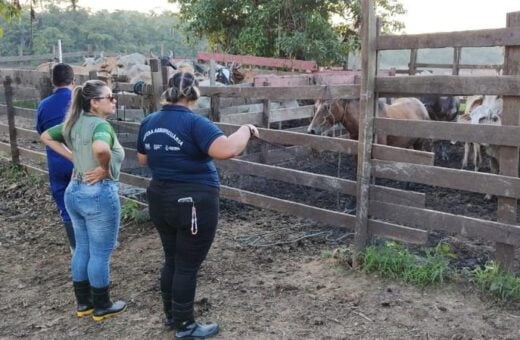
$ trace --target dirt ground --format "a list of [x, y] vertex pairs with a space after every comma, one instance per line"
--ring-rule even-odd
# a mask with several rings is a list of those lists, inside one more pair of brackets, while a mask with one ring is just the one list
[[[323, 227], [309, 221], [222, 200], [220, 225], [214, 245], [200, 272], [196, 303], [198, 321], [214, 321], [222, 325], [218, 339], [520, 339], [520, 309], [516, 306], [498, 306], [468, 283], [458, 282], [423, 290], [404, 284], [351, 270], [334, 259], [326, 259], [321, 252], [350, 244], [353, 235], [339, 229]], [[158, 277], [163, 256], [158, 236], [150, 223], [126, 224], [120, 232], [120, 244], [112, 260], [112, 296], [128, 301], [127, 312], [99, 324], [88, 318], [77, 319], [74, 314], [75, 308], [69, 269], [70, 256], [65, 235], [45, 182], [30, 178], [12, 178], [4, 163], [0, 164], [0, 339], [170, 339], [174, 335], [163, 327]], [[423, 188], [429, 194], [427, 204], [449, 210], [466, 210], [480, 216], [493, 211], [493, 203], [479, 205], [483, 195], [452, 197], [446, 191]], [[492, 257], [493, 247], [485, 243], [444, 237], [453, 246], [461, 261], [478, 264]]]

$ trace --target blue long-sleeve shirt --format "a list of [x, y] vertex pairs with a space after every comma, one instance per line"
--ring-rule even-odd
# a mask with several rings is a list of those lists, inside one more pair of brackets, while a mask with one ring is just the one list
[[[72, 91], [68, 88], [59, 88], [51, 95], [40, 102], [37, 109], [36, 122], [36, 131], [40, 134], [50, 128], [63, 122], [70, 104]], [[70, 180], [72, 172], [73, 166], [71, 162], [46, 146], [47, 159], [49, 174], [50, 185], [53, 196], [60, 210], [60, 213], [64, 221], [70, 220], [65, 208], [63, 201], [63, 193]]]

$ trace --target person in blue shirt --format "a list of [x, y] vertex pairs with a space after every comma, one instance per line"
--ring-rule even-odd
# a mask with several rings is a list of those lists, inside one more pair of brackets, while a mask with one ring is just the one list
[[175, 329], [175, 338], [180, 339], [206, 338], [217, 334], [219, 330], [218, 324], [214, 323], [203, 325], [196, 322], [194, 318], [194, 303], [197, 273], [210, 248], [214, 238], [218, 222], [219, 206], [219, 177], [213, 159], [222, 160], [232, 158], [243, 151], [251, 137], [258, 137], [258, 130], [251, 124], [243, 125], [234, 133], [228, 137], [212, 122], [206, 118], [196, 114], [190, 109], [200, 95], [197, 82], [191, 72], [177, 72], [169, 81], [169, 87], [162, 95], [164, 105], [161, 110], [146, 117], [140, 125], [137, 144], [138, 160], [141, 165], [148, 165], [153, 175], [147, 193], [150, 216], [159, 234], [165, 255], [165, 262], [161, 272], [161, 292], [166, 319], [164, 324]]
[[[70, 106], [72, 90], [74, 86], [74, 72], [70, 65], [60, 63], [55, 65], [52, 71], [52, 80], [55, 87], [54, 93], [40, 102], [37, 109], [36, 124], [36, 130], [40, 135], [48, 129], [62, 123]], [[48, 169], [50, 185], [52, 196], [58, 207], [66, 232], [71, 250], [74, 251], [75, 247], [75, 238], [71, 220], [66, 210], [64, 202], [64, 196], [65, 190], [70, 181], [73, 168], [72, 162], [57, 153], [48, 147], [46, 147]]]

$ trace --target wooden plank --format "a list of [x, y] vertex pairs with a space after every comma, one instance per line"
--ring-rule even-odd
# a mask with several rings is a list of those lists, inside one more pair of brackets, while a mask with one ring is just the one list
[[278, 100], [307, 99], [326, 99], [330, 98], [359, 97], [359, 85], [340, 85], [334, 86], [320, 85], [317, 86], [283, 87], [260, 87], [256, 88], [252, 87], [200, 87], [202, 96], [210, 96], [237, 97], [263, 99]]
[[[349, 139], [333, 137], [305, 134], [283, 130], [270, 130], [259, 128], [260, 135], [260, 139], [266, 142], [278, 145], [296, 145], [305, 146], [317, 151], [323, 151], [340, 152], [354, 155], [357, 154], [357, 141]], [[419, 164], [429, 165], [433, 163], [433, 153], [393, 147], [384, 145], [374, 144], [373, 151], [373, 156], [379, 159], [392, 160], [401, 160]], [[233, 133], [239, 127], [235, 125], [223, 123], [219, 123], [218, 125], [226, 135]]]
[[263, 117], [262, 110], [258, 112], [243, 113], [229, 114], [222, 114], [220, 117], [220, 121], [224, 123], [234, 124], [239, 125], [248, 124], [248, 123], [256, 125], [261, 126], [263, 122]]
[[461, 47], [457, 47], [453, 49], [453, 58], [452, 75], [459, 75], [460, 67], [461, 53], [462, 49]]
[[372, 144], [372, 158], [376, 159], [387, 160], [393, 160], [391, 161], [410, 163], [426, 165], [434, 165], [434, 153], [430, 152], [420, 151], [410, 149], [406, 149], [384, 145], [378, 144]]
[[117, 94], [117, 93], [113, 95], [115, 96], [117, 100], [117, 104], [120, 106], [124, 105], [126, 108], [130, 109], [134, 109], [142, 108], [144, 103], [144, 97], [138, 95], [132, 94]]
[[511, 244], [520, 245], [520, 228], [518, 225], [508, 224], [447, 213], [443, 212], [403, 205], [398, 205], [393, 202], [373, 201], [369, 209], [369, 214], [378, 218], [412, 226], [417, 226], [433, 231], [440, 231], [481, 240], [500, 242]]
[[[277, 211], [290, 215], [294, 215], [323, 223], [345, 228], [349, 230], [354, 230], [355, 217], [348, 214], [310, 206], [303, 204], [285, 200], [225, 186], [221, 186], [220, 197], [255, 206], [261, 208]], [[424, 244], [427, 240], [427, 233], [423, 231], [376, 220], [370, 220], [368, 223], [368, 233], [370, 234], [415, 244]]]
[[[14, 107], [15, 112], [15, 116], [34, 120], [36, 116], [36, 111], [37, 110], [18, 107]], [[0, 114], [7, 114], [7, 105], [1, 104], [0, 105]]]
[[410, 50], [410, 60], [408, 65], [409, 69], [409, 75], [414, 75], [416, 74], [417, 66], [417, 58], [418, 50], [415, 48], [414, 48]]
[[465, 95], [483, 94], [484, 95], [503, 95], [516, 96], [520, 91], [520, 76], [457, 76], [448, 75], [444, 76], [397, 77], [376, 77], [376, 91], [383, 95], [392, 95], [401, 96], [421, 94]]
[[[500, 64], [459, 64], [459, 70], [462, 69], [474, 69], [479, 70], [494, 69], [496, 70], [502, 68], [502, 65]], [[449, 69], [453, 69], [453, 64], [431, 63], [416, 63], [416, 68], [428, 68]]]
[[[270, 122], [274, 123], [297, 119], [311, 118], [314, 113], [314, 106], [311, 105], [292, 108], [271, 109]], [[221, 115], [221, 122], [240, 125], [248, 123], [256, 125], [263, 125], [263, 111], [254, 111], [256, 112], [238, 113], [227, 114], [223, 113]]]
[[[338, 192], [352, 196], [356, 196], [356, 182], [331, 176], [315, 174], [299, 170], [285, 168], [235, 159], [224, 161], [215, 161], [220, 173], [229, 172], [227, 171], [243, 174], [253, 175], [284, 182], [299, 185], [325, 190], [331, 192]], [[425, 194], [396, 189], [380, 186], [370, 186], [371, 195], [374, 199], [384, 201], [390, 198], [394, 204], [402, 204], [419, 207], [424, 207], [425, 201]]]
[[[501, 175], [518, 177], [519, 150], [518, 145], [515, 147], [501, 147], [499, 151], [499, 172]], [[520, 125], [520, 117], [518, 111], [520, 104], [520, 98], [516, 96], [504, 96], [503, 102], [502, 125], [511, 125], [516, 126]], [[503, 197], [498, 197], [497, 216], [497, 221], [512, 224], [516, 223], [517, 217], [517, 200], [513, 198]], [[507, 75], [520, 75], [520, 46], [506, 46], [504, 58], [504, 67], [503, 72]], [[515, 250], [512, 244], [497, 242], [495, 246], [496, 248], [496, 259], [504, 269], [512, 271], [515, 254]], [[520, 29], [520, 12], [507, 13], [507, 28], [513, 28]]]
[[378, 37], [377, 42], [377, 50], [394, 50], [420, 48], [468, 47], [484, 47], [514, 45], [520, 45], [520, 29], [517, 27], [507, 27], [509, 28], [489, 29], [449, 32], [445, 33], [434, 33], [407, 35], [383, 35]]
[[266, 164], [276, 165], [277, 164], [282, 164], [297, 158], [301, 157], [305, 157], [310, 154], [309, 148], [298, 146], [292, 146], [279, 149], [273, 149], [268, 151], [270, 152], [266, 155], [262, 155], [261, 152], [253, 153], [249, 153], [238, 157], [238, 159], [254, 162], [260, 162], [264, 159]]
[[452, 140], [467, 142], [475, 142], [483, 144], [515, 146], [520, 145], [520, 126], [503, 126], [464, 124], [454, 122], [434, 121], [418, 121], [382, 118], [375, 118], [375, 129], [384, 132], [388, 135], [425, 138], [429, 139]]
[[[32, 70], [12, 69], [0, 69], [0, 83], [8, 76], [13, 79], [13, 86], [34, 87], [39, 89], [40, 83], [40, 79], [44, 77], [49, 77], [49, 72], [40, 72]], [[76, 83], [81, 84], [87, 80], [88, 80], [88, 76], [80, 75], [75, 75]]]
[[[30, 130], [21, 128], [16, 128], [17, 134], [18, 137], [22, 139], [27, 139], [31, 141], [38, 141], [38, 143], [40, 139], [38, 134], [34, 130]], [[0, 124], [0, 134], [3, 134], [8, 135], [9, 133], [9, 129], [8, 125], [1, 123]]]
[[[57, 60], [57, 55], [51, 53], [51, 54], [32, 55], [20, 56], [14, 56], [0, 57], [0, 63], [16, 62], [33, 61], [46, 61]], [[88, 55], [89, 53], [85, 51], [80, 51], [78, 52], [68, 52], [62, 53], [62, 58], [70, 58], [83, 57]]]
[[365, 247], [369, 237], [368, 226], [369, 190], [372, 171], [372, 144], [375, 136], [374, 132], [375, 102], [375, 79], [377, 71], [377, 58], [376, 41], [378, 33], [378, 29], [377, 20], [375, 14], [374, 2], [369, 0], [362, 0], [362, 22], [361, 43], [362, 47], [361, 52], [361, 93], [363, 94], [360, 99], [359, 135], [358, 152], [357, 177], [356, 221], [353, 245], [353, 262], [355, 267], [359, 267], [359, 256]]
[[253, 84], [254, 87], [270, 86], [271, 87], [281, 87], [304, 86], [308, 86], [313, 84], [311, 79], [311, 75], [306, 74], [294, 75], [277, 75], [271, 74], [267, 75], [261, 74], [263, 75], [257, 75], [254, 77]]
[[358, 78], [360, 73], [357, 71], [340, 71], [332, 73], [313, 73], [313, 83], [317, 85], [330, 85], [351, 84], [355, 84]]
[[15, 123], [15, 110], [13, 104], [13, 98], [14, 94], [12, 84], [12, 80], [10, 77], [6, 77], [3, 82], [4, 91], [7, 110], [7, 115], [9, 136], [9, 140], [11, 148], [11, 155], [13, 164], [17, 165], [21, 164], [19, 158], [20, 154], [18, 149], [17, 138], [17, 133]]
[[[19, 154], [21, 158], [31, 159], [32, 161], [39, 162], [46, 162], [46, 154], [42, 152], [31, 150], [26, 148], [18, 147]], [[1, 142], [0, 143], [0, 151], [4, 152], [7, 154], [11, 155], [11, 145], [7, 143]]]
[[292, 59], [269, 58], [265, 57], [260, 57], [245, 55], [235, 55], [219, 53], [199, 52], [197, 55], [197, 60], [206, 61], [214, 60], [223, 63], [236, 63], [244, 65], [253, 65], [267, 67], [292, 69], [306, 71], [313, 71], [318, 69], [315, 61], [308, 61]]
[[[14, 100], [39, 100], [39, 90], [33, 87], [29, 87], [13, 86], [14, 94]], [[4, 90], [3, 86], [0, 86], [0, 91], [3, 97]]]
[[284, 108], [271, 110], [270, 120], [272, 123], [298, 119], [312, 118], [314, 114], [314, 105], [308, 105], [306, 106], [302, 106], [294, 108]]
[[414, 164], [377, 160], [373, 160], [373, 169], [375, 176], [394, 180], [412, 182], [479, 193], [488, 193], [494, 195], [512, 198], [520, 198], [520, 179], [517, 177], [513, 177], [470, 171]]

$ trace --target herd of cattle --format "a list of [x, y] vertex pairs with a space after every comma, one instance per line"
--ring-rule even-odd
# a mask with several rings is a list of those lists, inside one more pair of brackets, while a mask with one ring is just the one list
[[[474, 96], [466, 98], [466, 103], [464, 113], [459, 115], [460, 101], [459, 97], [431, 95], [427, 95], [416, 98], [400, 98], [392, 101], [388, 105], [389, 100], [380, 100], [377, 106], [377, 116], [398, 119], [452, 121], [463, 124], [482, 124], [501, 125], [502, 99], [498, 96]], [[140, 81], [151, 84], [151, 76], [150, 67], [145, 56], [139, 53], [114, 57], [106, 57], [102, 55], [97, 58], [85, 58], [85, 62], [80, 66], [73, 65], [74, 71], [78, 74], [88, 75], [90, 71], [97, 71], [98, 75], [110, 81], [122, 81], [133, 83]], [[357, 139], [360, 113], [360, 106], [359, 99], [336, 99], [332, 100], [315, 100], [315, 113], [307, 131], [314, 134], [323, 134], [337, 124], [343, 125], [352, 139]], [[490, 157], [490, 168], [493, 173], [498, 173], [497, 148], [489, 145], [480, 145], [476, 143], [466, 143], [461, 167], [468, 167], [470, 152], [473, 147], [472, 160], [475, 172], [479, 170], [482, 162], [482, 150]], [[172, 74], [178, 70], [186, 69], [195, 73], [202, 85], [209, 85], [208, 67], [191, 60], [176, 59], [171, 55], [166, 57], [160, 57], [161, 62]], [[253, 76], [250, 72], [245, 74], [240, 71], [240, 65], [231, 65], [227, 66], [217, 65], [216, 72], [217, 87], [242, 82], [251, 82]], [[401, 147], [423, 148], [424, 144], [421, 139], [379, 135], [377, 137], [378, 143]], [[446, 142], [439, 144], [439, 156], [446, 160], [448, 156]], [[44, 63], [37, 67], [37, 71], [50, 71], [54, 63]]]

